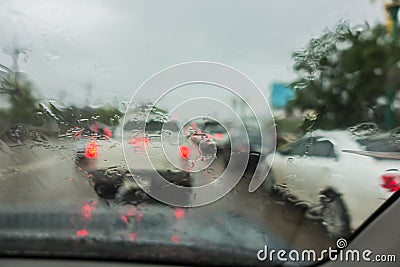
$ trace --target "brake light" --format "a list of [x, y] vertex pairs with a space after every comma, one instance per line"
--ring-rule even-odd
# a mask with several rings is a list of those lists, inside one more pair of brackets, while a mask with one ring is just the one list
[[179, 153], [180, 157], [184, 159], [188, 159], [190, 155], [190, 148], [187, 146], [182, 145], [182, 146], [179, 147]]
[[185, 214], [184, 210], [180, 208], [178, 208], [174, 210], [174, 214], [175, 218], [179, 220], [184, 218]]
[[103, 134], [106, 136], [110, 138], [112, 138], [112, 131], [110, 130], [111, 129], [107, 127], [103, 129]]
[[88, 235], [88, 231], [85, 229], [80, 229], [82, 230], [79, 230], [76, 232], [76, 236], [85, 237]]
[[128, 234], [131, 241], [135, 241], [135, 240], [137, 237], [137, 233], [130, 233]]
[[81, 209], [81, 213], [83, 221], [87, 221], [91, 218], [93, 211], [97, 210], [96, 209], [97, 202], [95, 201], [90, 201], [84, 205]]
[[128, 217], [125, 215], [121, 215], [121, 219], [124, 223], [128, 225], [129, 224]]
[[85, 157], [89, 159], [96, 159], [98, 156], [98, 145], [95, 141], [92, 141], [86, 146], [85, 151]]
[[178, 235], [172, 235], [170, 238], [172, 242], [177, 243], [181, 242], [180, 241], [180, 236]]
[[398, 173], [386, 173], [381, 176], [383, 183], [380, 185], [384, 188], [392, 192], [395, 192], [400, 189], [400, 174]]
[[218, 140], [222, 140], [223, 136], [223, 134], [221, 133], [216, 133], [215, 135], [215, 139]]

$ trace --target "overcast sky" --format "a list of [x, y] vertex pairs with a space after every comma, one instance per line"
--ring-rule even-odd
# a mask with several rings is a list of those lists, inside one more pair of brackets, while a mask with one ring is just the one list
[[55, 98], [68, 103], [85, 103], [85, 97], [90, 96], [90, 103], [111, 102], [118, 98], [129, 100], [134, 92], [148, 77], [169, 66], [189, 61], [214, 61], [230, 65], [247, 74], [267, 94], [272, 81], [289, 81], [293, 79], [291, 53], [295, 50], [303, 47], [311, 37], [318, 36], [324, 29], [333, 27], [341, 20], [348, 20], [353, 27], [368, 21], [371, 25], [385, 20], [382, 1], [352, 0], [258, 1], [207, 0], [197, 1], [186, 0], [180, 1], [72, 1], [68, 0], [48, 1], [15, 1], [0, 0], [0, 63], [12, 67], [11, 57], [7, 54], [8, 48], [17, 46], [29, 48], [27, 58], [21, 58], [19, 64], [21, 70], [28, 73], [38, 86], [40, 95], [46, 98]]

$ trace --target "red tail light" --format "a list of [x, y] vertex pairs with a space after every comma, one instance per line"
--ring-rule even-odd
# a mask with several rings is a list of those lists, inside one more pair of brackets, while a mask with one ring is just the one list
[[383, 183], [380, 185], [384, 188], [392, 192], [395, 192], [400, 189], [400, 174], [398, 173], [394, 173], [388, 172], [390, 173], [386, 173], [381, 176]]
[[223, 138], [223, 134], [221, 133], [216, 133], [215, 135], [215, 139], [218, 140], [222, 140]]
[[107, 127], [103, 129], [103, 134], [108, 137], [111, 138], [112, 138], [112, 130], [111, 132], [110, 128], [107, 128]]
[[174, 210], [174, 214], [175, 218], [179, 220], [179, 219], [183, 219], [185, 215], [185, 213], [183, 209], [179, 208], [178, 208]]
[[190, 155], [190, 148], [187, 146], [182, 145], [181, 147], [180, 145], [179, 152], [180, 157], [184, 159], [188, 159]]
[[85, 237], [88, 235], [88, 231], [85, 229], [80, 229], [82, 230], [79, 230], [76, 232], [76, 236]]
[[95, 141], [92, 141], [86, 146], [85, 151], [85, 157], [89, 159], [96, 159], [98, 156], [98, 145]]
[[172, 242], [177, 243], [181, 242], [180, 241], [180, 236], [178, 235], [172, 235], [170, 238]]

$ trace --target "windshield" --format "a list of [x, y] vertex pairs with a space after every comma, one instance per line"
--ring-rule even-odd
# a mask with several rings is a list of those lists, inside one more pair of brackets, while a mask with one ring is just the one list
[[[319, 253], [329, 248], [341, 248], [378, 207], [400, 188], [399, 161], [394, 158], [367, 156], [372, 152], [400, 152], [400, 50], [396, 1], [280, 1], [83, 1], [5, 1], [0, 9], [0, 255], [32, 255], [118, 259], [149, 262], [239, 266], [262, 265], [278, 265], [288, 261], [301, 266], [327, 258]], [[301, 258], [303, 250], [315, 251], [315, 258]], [[287, 252], [286, 258], [268, 254], [271, 250]]]

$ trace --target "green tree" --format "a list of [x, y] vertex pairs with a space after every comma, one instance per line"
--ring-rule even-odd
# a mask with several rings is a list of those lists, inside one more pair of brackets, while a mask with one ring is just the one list
[[107, 107], [102, 107], [97, 110], [96, 115], [99, 116], [99, 122], [109, 126], [118, 126], [120, 123], [120, 119], [123, 114], [116, 108], [109, 106], [110, 107], [105, 106]]
[[7, 101], [9, 105], [8, 109], [3, 109], [2, 114], [6, 117], [8, 121], [25, 123], [26, 122], [33, 122], [35, 119], [35, 113], [37, 110], [37, 99], [33, 94], [34, 88], [33, 84], [22, 73], [10, 71], [2, 74], [3, 78], [0, 79], [0, 94], [6, 96]]
[[399, 69], [396, 65], [392, 66], [389, 62], [400, 62], [400, 46], [398, 41], [395, 45], [395, 49], [391, 48], [390, 39], [384, 25], [378, 25], [372, 28], [366, 23], [362, 29], [351, 28], [348, 23], [342, 22], [332, 30], [327, 31], [317, 38], [311, 39], [304, 49], [297, 51], [293, 53], [294, 64], [293, 68], [299, 77], [290, 84], [295, 90], [295, 98], [289, 103], [288, 108], [313, 109], [318, 112], [318, 118], [315, 127], [326, 129], [342, 128], [368, 121], [374, 121], [378, 123], [383, 123], [382, 105], [379, 100], [385, 100], [386, 88], [391, 88], [394, 95], [400, 88]]

